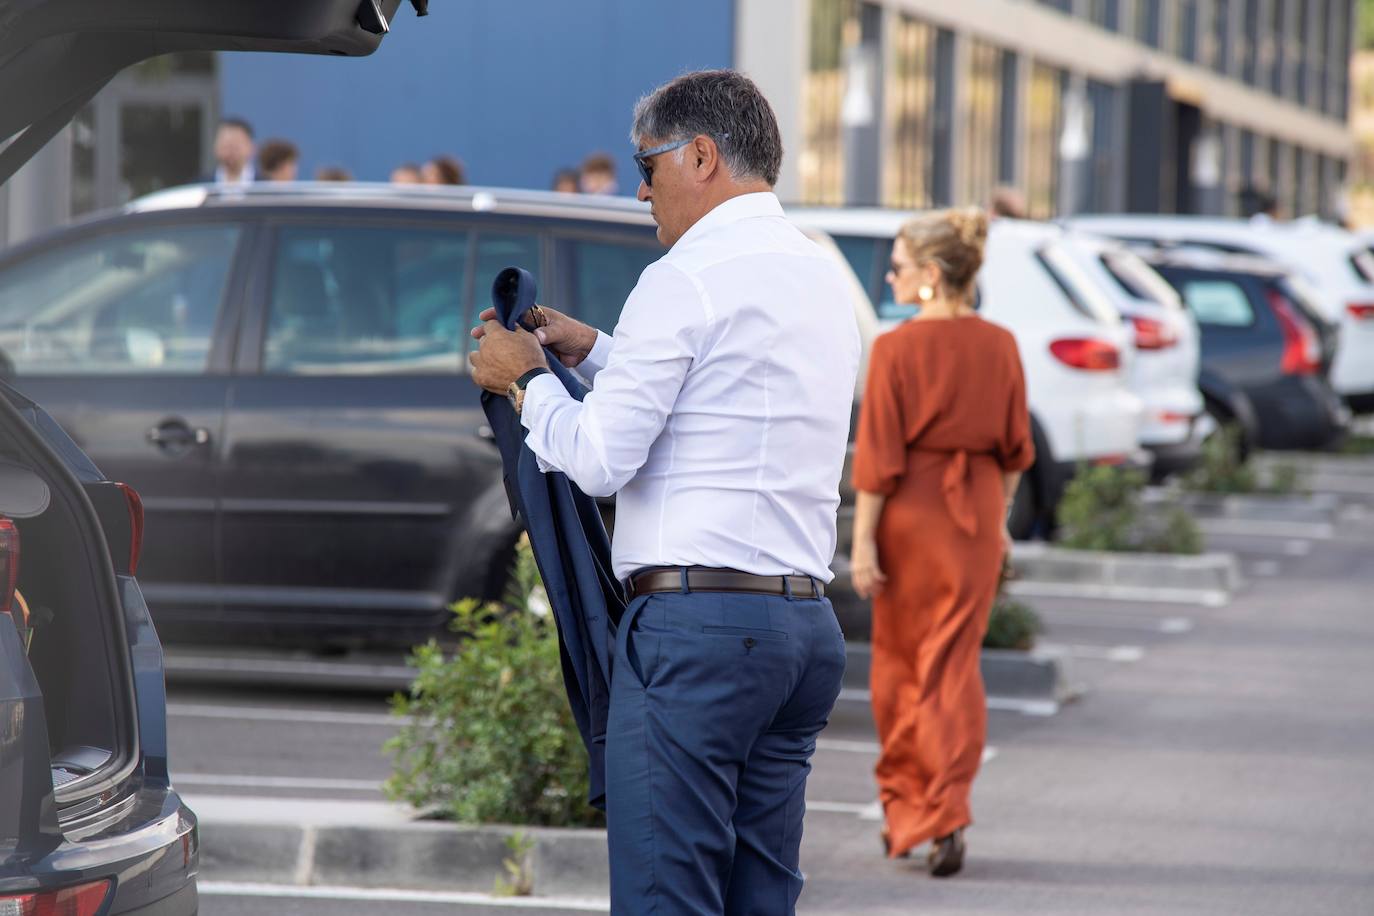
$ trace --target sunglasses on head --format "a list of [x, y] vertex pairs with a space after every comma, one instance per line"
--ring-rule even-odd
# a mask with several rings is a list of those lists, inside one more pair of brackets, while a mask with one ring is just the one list
[[[646, 187], [652, 187], [653, 166], [651, 160], [656, 156], [682, 148], [692, 142], [696, 137], [669, 142], [662, 145], [638, 152], [633, 157], [641, 177]], [[730, 135], [726, 133], [721, 136], [721, 140], [728, 139]]]

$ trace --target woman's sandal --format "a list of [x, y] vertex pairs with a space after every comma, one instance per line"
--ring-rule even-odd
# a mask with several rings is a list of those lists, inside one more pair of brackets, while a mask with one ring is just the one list
[[946, 877], [954, 875], [962, 869], [966, 849], [963, 837], [963, 827], [946, 836], [934, 839], [927, 861], [928, 870], [933, 877]]

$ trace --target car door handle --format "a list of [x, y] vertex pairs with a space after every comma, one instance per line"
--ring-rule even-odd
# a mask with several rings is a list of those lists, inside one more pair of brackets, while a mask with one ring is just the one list
[[202, 446], [209, 444], [211, 436], [208, 429], [200, 427], [193, 428], [181, 420], [169, 420], [149, 429], [146, 434], [147, 441], [163, 449], [171, 449], [188, 448], [193, 445]]

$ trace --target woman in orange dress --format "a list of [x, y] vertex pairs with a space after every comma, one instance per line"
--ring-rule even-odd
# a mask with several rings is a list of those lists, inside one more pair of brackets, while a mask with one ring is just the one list
[[883, 836], [889, 857], [902, 857], [927, 839], [933, 842], [927, 865], [934, 876], [952, 875], [963, 866], [964, 828], [971, 823], [969, 796], [985, 744], [986, 708], [980, 669], [980, 650], [1007, 545], [1006, 510], [1020, 477], [1034, 459], [1020, 358], [1011, 333], [976, 316], [972, 304], [974, 280], [982, 263], [988, 225], [980, 210], [956, 210], [923, 215], [904, 226], [894, 244], [889, 277], [897, 302], [919, 305], [919, 315], [877, 340], [871, 354], [854, 457], [853, 481], [857, 493], [851, 566], [854, 586], [861, 597], [873, 596], [871, 697], [882, 750], [875, 770], [886, 822]]

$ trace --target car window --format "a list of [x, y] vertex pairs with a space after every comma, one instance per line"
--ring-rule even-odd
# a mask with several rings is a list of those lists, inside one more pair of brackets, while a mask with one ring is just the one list
[[477, 237], [474, 297], [474, 312], [471, 323], [475, 323], [476, 314], [490, 306], [492, 285], [497, 275], [507, 267], [520, 267], [529, 272], [538, 284], [540, 280], [540, 248], [538, 235], [531, 233], [512, 233], [482, 232]]
[[1069, 303], [1074, 309], [1090, 319], [1106, 324], [1115, 324], [1120, 322], [1119, 315], [1107, 296], [1064, 248], [1057, 244], [1048, 244], [1037, 253], [1038, 259], [1049, 275], [1065, 294]]
[[1124, 251], [1105, 252], [1101, 257], [1101, 263], [1115, 282], [1129, 295], [1137, 299], [1157, 304], [1178, 311], [1183, 307], [1178, 294], [1160, 275], [1135, 253]]
[[569, 300], [555, 304], [581, 320], [610, 334], [618, 320], [625, 302], [645, 268], [663, 256], [664, 249], [656, 244], [568, 238], [558, 241], [558, 261], [563, 295]]
[[1223, 279], [1197, 279], [1183, 282], [1181, 292], [1185, 302], [1201, 324], [1229, 327], [1247, 327], [1254, 323], [1254, 312], [1246, 291], [1236, 282]]
[[911, 305], [899, 305], [895, 302], [891, 286], [886, 281], [885, 277], [889, 266], [892, 241], [868, 236], [855, 236], [833, 235], [834, 241], [860, 280], [873, 303], [880, 321], [900, 321], [915, 315], [918, 309]]
[[330, 227], [287, 227], [279, 230], [269, 306], [270, 314], [263, 364], [268, 372], [346, 374], [464, 372], [468, 323], [463, 312], [470, 247], [468, 233], [389, 227]]
[[241, 230], [237, 225], [179, 225], [106, 234], [37, 255], [0, 274], [0, 348], [17, 375], [200, 373], [206, 369], [214, 330]]

